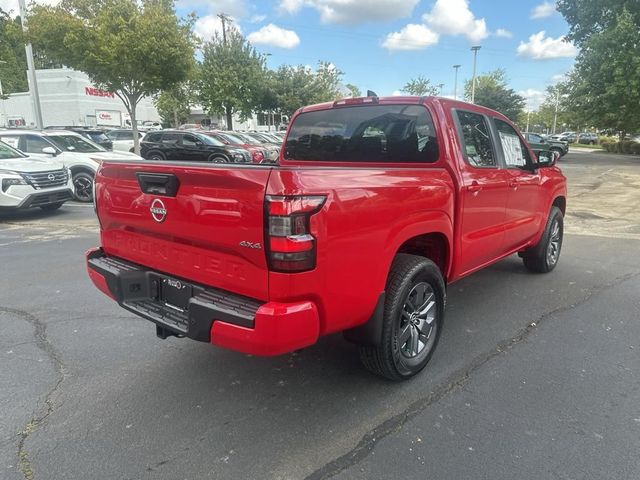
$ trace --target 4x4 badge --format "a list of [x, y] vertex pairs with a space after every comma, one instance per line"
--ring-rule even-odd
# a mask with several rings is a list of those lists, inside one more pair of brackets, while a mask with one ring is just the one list
[[150, 210], [152, 217], [156, 222], [161, 223], [165, 220], [167, 215], [167, 211], [163, 202], [159, 199], [154, 199], [151, 205]]

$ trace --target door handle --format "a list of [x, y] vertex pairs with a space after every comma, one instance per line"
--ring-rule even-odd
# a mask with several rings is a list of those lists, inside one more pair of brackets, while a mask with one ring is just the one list
[[474, 179], [471, 184], [467, 186], [467, 190], [471, 193], [476, 194], [482, 190], [482, 186], [476, 181]]

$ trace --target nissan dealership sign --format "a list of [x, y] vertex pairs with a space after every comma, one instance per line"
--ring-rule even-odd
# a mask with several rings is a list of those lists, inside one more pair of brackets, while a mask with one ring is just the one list
[[96, 124], [106, 126], [121, 126], [121, 111], [105, 110], [96, 110]]

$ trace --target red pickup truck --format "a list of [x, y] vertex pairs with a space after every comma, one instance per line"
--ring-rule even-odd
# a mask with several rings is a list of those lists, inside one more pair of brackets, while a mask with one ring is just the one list
[[101, 247], [87, 252], [88, 274], [96, 286], [124, 308], [155, 323], [158, 337], [186, 337], [254, 355], [278, 355], [314, 344], [320, 336], [340, 332], [360, 346], [362, 362], [373, 372], [394, 380], [407, 379], [424, 368], [433, 353], [443, 326], [447, 284], [517, 252], [531, 272], [550, 272], [557, 264], [562, 244], [567, 181], [547, 152], [536, 156], [507, 117], [486, 108], [442, 98], [424, 97], [365, 98], [338, 101], [302, 108], [293, 117], [277, 165], [232, 165], [171, 161], [104, 161], [95, 179], [96, 207], [101, 229]]

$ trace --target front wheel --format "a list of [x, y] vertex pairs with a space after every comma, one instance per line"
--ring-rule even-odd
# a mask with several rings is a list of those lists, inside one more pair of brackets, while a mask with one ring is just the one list
[[418, 256], [406, 254], [398, 254], [394, 260], [387, 280], [382, 335], [380, 346], [360, 346], [360, 358], [365, 367], [374, 373], [388, 379], [397, 381], [407, 379], [417, 374], [426, 366], [434, 352], [443, 326], [446, 293], [444, 281], [439, 269], [431, 260]]
[[85, 172], [79, 172], [73, 175], [74, 195], [76, 200], [84, 203], [88, 203], [93, 201], [93, 187], [94, 177], [92, 174]]
[[229, 163], [229, 161], [227, 157], [219, 155], [211, 155], [208, 160], [213, 163]]
[[538, 244], [523, 253], [522, 256], [525, 267], [532, 272], [541, 273], [547, 273], [553, 270], [558, 263], [563, 241], [563, 215], [561, 210], [557, 207], [553, 205], [543, 234]]

